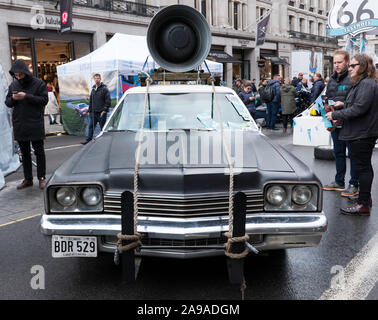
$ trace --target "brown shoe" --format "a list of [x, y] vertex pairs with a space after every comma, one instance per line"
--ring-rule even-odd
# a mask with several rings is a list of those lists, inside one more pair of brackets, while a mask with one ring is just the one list
[[80, 143], [83, 145], [85, 145], [90, 141], [85, 141]]
[[25, 188], [33, 186], [33, 181], [31, 180], [25, 180], [27, 179], [23, 180], [21, 184], [20, 183], [17, 187], [16, 186], [17, 190], [25, 189]]
[[[356, 196], [350, 196], [348, 197], [348, 201], [354, 204], [358, 204], [357, 203], [359, 197], [358, 195]], [[372, 199], [370, 196], [369, 201], [369, 207], [372, 208]]]
[[340, 212], [345, 215], [358, 216], [370, 216], [370, 207], [369, 205], [365, 205], [356, 203], [355, 204], [349, 207], [339, 209], [341, 210]]
[[40, 180], [39, 178], [39, 187], [42, 191], [45, 187], [45, 183], [46, 185], [45, 178], [41, 178]]

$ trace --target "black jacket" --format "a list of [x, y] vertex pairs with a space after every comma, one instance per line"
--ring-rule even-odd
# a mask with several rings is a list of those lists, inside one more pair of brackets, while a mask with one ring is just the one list
[[[15, 72], [25, 73], [24, 79], [18, 80], [14, 78], [13, 82], [9, 86], [8, 92], [5, 103], [9, 108], [13, 108], [12, 118], [14, 135], [14, 139], [18, 141], [33, 141], [42, 140], [45, 138], [44, 117], [44, 108], [48, 102], [48, 92], [45, 83], [31, 74], [23, 60], [16, 60], [9, 72], [13, 78]], [[12, 97], [13, 92], [25, 92], [27, 96], [22, 100], [13, 100]]]
[[250, 93], [246, 93], [243, 89], [238, 95], [244, 104], [247, 108], [250, 113], [255, 113], [256, 111], [255, 101], [251, 101], [250, 98], [253, 97], [254, 97], [254, 93], [251, 91]]
[[279, 105], [281, 101], [280, 92], [281, 85], [280, 84], [277, 80], [270, 80], [267, 85], [270, 86], [272, 86], [273, 90], [274, 96], [273, 100], [271, 102]]
[[89, 105], [88, 112], [104, 112], [102, 111], [108, 112], [111, 104], [110, 94], [108, 89], [106, 85], [102, 83], [101, 83], [99, 87], [96, 90], [96, 85], [93, 86], [91, 91]]
[[348, 141], [351, 140], [355, 140], [363, 138], [378, 137], [378, 85], [372, 78], [364, 78], [352, 86], [344, 103], [344, 108], [333, 112], [332, 116], [334, 120], [343, 120], [344, 122], [343, 128], [341, 129], [339, 139]]
[[310, 102], [312, 103], [317, 99], [324, 89], [325, 87], [325, 85], [322, 79], [319, 79], [315, 81], [311, 89], [311, 97]]
[[326, 93], [325, 95], [331, 100], [344, 102], [353, 84], [349, 77], [349, 75], [348, 70], [345, 70], [345, 71], [339, 74], [335, 71], [330, 78], [327, 87]]

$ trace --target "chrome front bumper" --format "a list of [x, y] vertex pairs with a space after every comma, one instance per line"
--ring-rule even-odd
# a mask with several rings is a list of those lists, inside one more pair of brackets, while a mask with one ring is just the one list
[[[246, 216], [246, 233], [250, 235], [261, 235], [262, 241], [253, 244], [259, 251], [298, 247], [315, 246], [320, 242], [322, 235], [327, 230], [327, 220], [324, 213], [289, 214], [285, 213], [269, 214], [252, 214]], [[142, 234], [144, 238], [184, 241], [193, 240], [222, 238], [224, 232], [228, 232], [228, 217], [174, 218], [138, 216], [138, 232]], [[41, 217], [41, 232], [46, 235], [65, 235], [98, 236], [99, 252], [114, 252], [116, 243], [111, 241], [121, 230], [121, 215], [45, 215]], [[171, 246], [155, 249], [151, 246], [142, 246], [141, 255], [146, 256], [154, 256], [178, 258], [190, 258], [210, 256], [224, 254], [222, 249], [202, 248], [182, 248], [176, 249]]]

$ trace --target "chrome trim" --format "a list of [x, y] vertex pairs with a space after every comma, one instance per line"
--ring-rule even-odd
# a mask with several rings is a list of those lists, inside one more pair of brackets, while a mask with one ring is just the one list
[[[168, 195], [140, 194], [138, 198], [138, 214], [142, 216], [182, 217], [185, 218], [189, 217], [216, 216], [228, 215], [228, 194], [214, 195], [188, 195], [184, 197], [180, 196]], [[121, 196], [122, 192], [111, 192], [109, 191], [104, 194], [104, 214], [121, 214]], [[247, 213], [259, 213], [263, 212], [264, 202], [264, 196], [261, 191], [252, 191], [246, 192], [247, 200]]]
[[[310, 214], [280, 214], [249, 214], [246, 218], [246, 233], [254, 235], [259, 234], [264, 235], [264, 241], [256, 246], [259, 250], [265, 250], [296, 247], [312, 246], [318, 244], [327, 228], [327, 220], [324, 213]], [[146, 217], [138, 216], [138, 231], [147, 239], [162, 239], [183, 241], [221, 238], [224, 232], [228, 231], [228, 217], [169, 218], [165, 217]], [[121, 231], [121, 217], [117, 215], [45, 215], [41, 219], [41, 232], [46, 235], [69, 235], [114, 236]], [[169, 246], [165, 249], [148, 249], [147, 245], [142, 250], [142, 255], [184, 258], [202, 257], [222, 254], [222, 250], [216, 249], [173, 249]], [[112, 252], [116, 247], [112, 244], [105, 244], [100, 241], [99, 251], [106, 252]]]

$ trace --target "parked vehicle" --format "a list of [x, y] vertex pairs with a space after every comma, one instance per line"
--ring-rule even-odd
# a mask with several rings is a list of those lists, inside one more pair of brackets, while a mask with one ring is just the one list
[[[139, 166], [138, 209], [137, 230], [142, 236], [142, 247], [138, 255], [180, 258], [204, 257], [225, 254], [220, 248], [214, 249], [213, 245], [222, 245], [228, 240], [223, 234], [228, 231], [229, 165], [224, 156], [224, 143], [228, 144], [233, 163], [234, 175], [234, 192], [244, 192], [247, 197], [246, 233], [250, 236], [249, 242], [260, 251], [312, 246], [319, 243], [327, 227], [327, 220], [322, 208], [322, 187], [320, 181], [305, 164], [261, 133], [245, 107], [233, 90], [225, 87], [216, 87], [214, 97], [212, 87], [205, 85], [177, 85], [163, 86], [158, 85], [149, 87], [149, 93], [146, 100], [146, 87], [132, 88], [125, 93], [107, 122], [101, 134], [59, 167], [48, 180], [45, 189], [45, 212], [41, 219], [41, 231], [47, 236], [52, 237], [52, 253], [54, 257], [82, 256], [95, 257], [100, 253], [116, 251], [117, 235], [121, 230], [122, 194], [126, 191], [134, 192], [134, 182], [135, 158], [145, 101], [147, 107]], [[222, 121], [214, 108], [215, 97], [219, 106]], [[220, 127], [222, 122], [226, 138], [223, 142]]]

